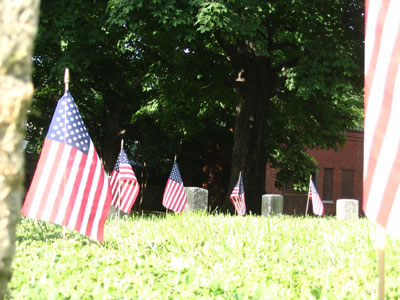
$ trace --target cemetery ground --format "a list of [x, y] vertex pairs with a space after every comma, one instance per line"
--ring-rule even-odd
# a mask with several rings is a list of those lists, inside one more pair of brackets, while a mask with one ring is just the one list
[[[281, 299], [377, 299], [377, 263], [375, 243], [375, 225], [365, 218], [357, 220], [337, 220], [333, 217], [322, 218], [281, 216], [275, 217], [248, 216], [241, 217], [218, 214], [167, 214], [135, 215], [106, 221], [105, 240], [103, 244], [92, 241], [68, 229], [63, 238], [63, 228], [52, 224], [21, 218], [17, 230], [17, 250], [12, 266], [13, 276], [9, 284], [9, 299]], [[387, 236], [386, 241], [386, 299], [400, 299], [400, 241]]]

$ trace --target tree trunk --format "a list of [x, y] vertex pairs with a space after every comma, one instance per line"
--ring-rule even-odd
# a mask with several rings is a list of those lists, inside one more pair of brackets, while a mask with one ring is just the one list
[[24, 172], [23, 142], [27, 109], [33, 94], [33, 86], [31, 82], [32, 64], [31, 60], [34, 40], [37, 31], [39, 11], [39, 0], [22, 0], [18, 1], [0, 0], [0, 300], [6, 295], [7, 284], [11, 276], [10, 268], [15, 249], [15, 243], [16, 235], [15, 230], [21, 204], [24, 194], [23, 186]]
[[109, 97], [105, 97], [103, 101], [105, 107], [103, 123], [103, 132], [101, 144], [102, 148], [101, 149], [103, 163], [107, 174], [111, 174], [120, 151], [120, 142], [122, 133], [121, 130], [121, 125], [123, 121], [124, 116], [123, 115], [122, 103], [114, 98]]
[[266, 136], [268, 103], [272, 93], [272, 77], [268, 59], [264, 57], [256, 57], [246, 64], [243, 69], [239, 74], [237, 87], [235, 88], [237, 113], [234, 131], [234, 139], [232, 161], [230, 180], [230, 192], [238, 179], [239, 172], [242, 172], [247, 209], [247, 212], [257, 213], [261, 213], [261, 197], [265, 190], [266, 163], [267, 159], [266, 154]]

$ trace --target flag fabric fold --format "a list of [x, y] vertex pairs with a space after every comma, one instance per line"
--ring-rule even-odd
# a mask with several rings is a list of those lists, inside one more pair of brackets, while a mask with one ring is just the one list
[[122, 147], [121, 150], [113, 170], [110, 181], [112, 197], [113, 197], [111, 204], [125, 213], [129, 214], [135, 202], [139, 192], [139, 184], [136, 177], [134, 172], [129, 162], [126, 153]]
[[164, 207], [178, 213], [183, 211], [187, 203], [187, 197], [184, 188], [183, 182], [179, 170], [178, 165], [175, 160], [168, 179], [166, 187], [163, 195], [163, 199], [162, 203]]
[[243, 178], [241, 175], [233, 190], [230, 196], [230, 199], [235, 209], [236, 213], [240, 216], [244, 216], [246, 212], [245, 195], [243, 182]]
[[381, 226], [390, 234], [400, 239], [400, 113], [400, 1], [394, 0], [371, 0], [366, 2], [365, 62], [365, 97], [364, 108], [365, 116], [364, 149], [363, 203], [363, 209], [367, 217]]
[[104, 235], [104, 227], [112, 199], [108, 180], [95, 148], [91, 140], [71, 94], [67, 91], [59, 100], [50, 125], [29, 190], [22, 208], [21, 214], [27, 217], [61, 225], [79, 232], [95, 240], [102, 242]]
[[313, 212], [316, 215], [323, 216], [324, 212], [324, 206], [316, 188], [312, 180], [310, 179], [309, 189], [308, 198], [312, 200]]

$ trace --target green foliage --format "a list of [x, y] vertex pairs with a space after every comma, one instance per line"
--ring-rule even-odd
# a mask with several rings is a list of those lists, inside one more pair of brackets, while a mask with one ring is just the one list
[[[72, 231], [67, 231], [64, 239], [62, 227], [21, 218], [17, 233], [17, 249], [12, 268], [13, 276], [9, 285], [10, 298], [17, 299], [326, 299], [372, 299], [377, 297], [377, 267], [376, 250], [374, 244], [375, 226], [366, 219], [339, 222], [336, 218], [307, 218], [282, 216], [269, 218], [252, 216], [243, 217], [197, 214], [169, 215], [160, 214], [132, 216], [117, 220], [107, 220], [104, 244], [95, 243]], [[386, 243], [386, 299], [397, 299], [400, 295], [398, 283], [400, 258], [398, 254], [399, 241], [387, 236]]]
[[[270, 99], [256, 99], [269, 102], [266, 157], [270, 163], [280, 168], [278, 186], [290, 180], [305, 184], [309, 174], [317, 167], [305, 153], [305, 147], [336, 148], [345, 142], [344, 131], [348, 129], [362, 129], [363, 33], [363, 1], [333, 1], [328, 4], [324, 1], [260, 1], [256, 0], [236, 1], [225, 0], [211, 1], [188, 1], [170, 0], [150, 1], [145, 3], [129, 0], [110, 0], [110, 24], [122, 24], [132, 31], [137, 31], [139, 26], [143, 29], [157, 28], [157, 37], [161, 30], [174, 44], [175, 50], [187, 49], [195, 54], [193, 58], [201, 60], [202, 64], [195, 67], [196, 72], [201, 72], [203, 80], [210, 83], [221, 78], [220, 84], [212, 86], [208, 91], [227, 90], [233, 87], [238, 73], [246, 69], [248, 62], [264, 56], [269, 62], [268, 68], [261, 71], [249, 85], [271, 85]], [[174, 112], [177, 106], [193, 105], [192, 98], [187, 93], [197, 77], [179, 77], [168, 69], [164, 77], [167, 84], [163, 85], [157, 74], [157, 84], [166, 102]], [[174, 125], [181, 129], [180, 136], [190, 133], [185, 127], [197, 132], [183, 116], [180, 122]], [[175, 61], [181, 69], [188, 65], [180, 54], [172, 60], [166, 59], [161, 61]], [[272, 74], [272, 82], [256, 82], [257, 78], [265, 78], [265, 73]], [[212, 64], [226, 65], [219, 74], [213, 72]], [[182, 91], [183, 103], [175, 102], [176, 91]], [[174, 89], [173, 104], [170, 100], [169, 88]], [[156, 42], [161, 47], [165, 46], [164, 40]], [[145, 21], [139, 24], [135, 22], [138, 18]], [[213, 76], [203, 76], [211, 71]], [[181, 82], [176, 78], [186, 78]], [[231, 100], [230, 109], [235, 104]], [[223, 100], [217, 97], [214, 102]]]
[[41, 5], [40, 27], [35, 49], [34, 65], [35, 97], [28, 124], [28, 151], [37, 153], [40, 149], [55, 103], [63, 91], [62, 75], [65, 67], [71, 68], [71, 89], [90, 134], [100, 154], [109, 166], [114, 164], [116, 155], [103, 156], [108, 148], [118, 149], [121, 136], [125, 139], [125, 145], [136, 145], [134, 158], [146, 162], [154, 171], [167, 170], [174, 155], [196, 159], [204, 157], [211, 143], [216, 144], [227, 152], [231, 150], [236, 113], [234, 88], [238, 74], [248, 62], [260, 57], [268, 59], [269, 67], [253, 78], [272, 78], [267, 82], [259, 82], [251, 86], [270, 86], [270, 98], [258, 100], [268, 102], [266, 146], [265, 156], [270, 163], [280, 169], [278, 184], [284, 185], [288, 180], [306, 184], [308, 174], [317, 167], [305, 153], [305, 147], [335, 148], [344, 142], [343, 132], [348, 129], [362, 129], [362, 103], [363, 1], [359, 0], [325, 2], [300, 0], [293, 1], [225, 0], [208, 1], [192, 0], [163, 0], [141, 1], [124, 0], [78, 1], [45, 1]]

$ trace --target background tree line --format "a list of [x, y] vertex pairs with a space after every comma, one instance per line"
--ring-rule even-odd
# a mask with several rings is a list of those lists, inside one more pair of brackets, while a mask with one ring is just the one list
[[292, 180], [300, 187], [306, 184], [309, 174], [316, 169], [315, 161], [306, 154], [306, 147], [334, 148], [346, 141], [343, 133], [348, 129], [362, 128], [364, 9], [364, 1], [323, 0], [269, 1], [246, 0], [238, 1], [162, 0], [140, 1], [135, 0], [55, 1], [42, 0], [39, 30], [35, 45], [33, 78], [36, 90], [28, 121], [27, 152], [39, 153], [56, 103], [63, 91], [63, 69], [68, 66], [71, 71], [71, 91], [107, 170], [111, 172], [119, 151], [120, 139], [124, 137], [130, 159], [146, 164], [149, 183], [164, 185], [174, 157], [177, 153], [185, 185], [205, 186], [209, 189], [213, 207], [226, 208], [228, 194], [237, 180], [240, 170], [244, 176], [246, 197], [249, 210], [260, 212], [260, 200], [265, 186], [265, 167], [267, 163], [279, 169], [277, 186]]

